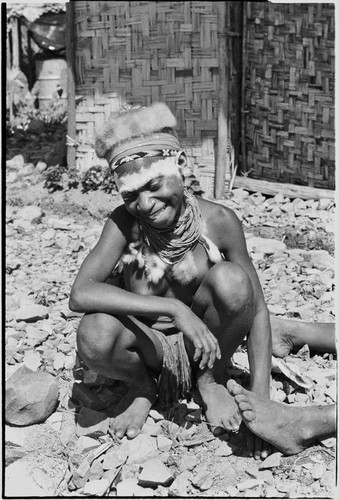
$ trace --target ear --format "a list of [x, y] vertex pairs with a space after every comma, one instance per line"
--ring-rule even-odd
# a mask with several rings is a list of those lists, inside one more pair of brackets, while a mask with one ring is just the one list
[[179, 170], [183, 178], [184, 178], [184, 173], [185, 167], [186, 167], [188, 163], [187, 161], [187, 157], [185, 152], [181, 152], [179, 158], [178, 157], [178, 162]]

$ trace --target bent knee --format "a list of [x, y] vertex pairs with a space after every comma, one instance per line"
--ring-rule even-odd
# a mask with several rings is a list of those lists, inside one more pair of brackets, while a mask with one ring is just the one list
[[219, 301], [225, 304], [230, 312], [240, 312], [245, 308], [253, 305], [253, 299], [254, 295], [252, 283], [248, 275], [241, 265], [234, 263], [223, 261], [212, 267], [206, 276], [208, 285], [211, 289], [214, 297]]
[[92, 314], [87, 314], [82, 318], [77, 331], [77, 348], [80, 355], [84, 362], [90, 366], [102, 362], [105, 357], [114, 350], [115, 345], [123, 329], [121, 322], [116, 318], [112, 316], [100, 313], [94, 313]]

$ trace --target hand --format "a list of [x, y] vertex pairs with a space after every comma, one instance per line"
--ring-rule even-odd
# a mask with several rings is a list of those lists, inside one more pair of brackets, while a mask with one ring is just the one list
[[185, 304], [179, 302], [179, 306], [175, 308], [175, 312], [173, 318], [174, 323], [177, 328], [182, 331], [184, 336], [192, 342], [195, 349], [193, 360], [196, 362], [200, 359], [199, 369], [203, 369], [207, 366], [212, 370], [216, 358], [221, 360], [221, 353], [218, 341], [201, 319], [196, 316]]

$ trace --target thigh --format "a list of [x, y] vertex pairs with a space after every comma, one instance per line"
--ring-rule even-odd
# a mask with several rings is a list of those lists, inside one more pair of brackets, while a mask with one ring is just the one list
[[127, 349], [137, 351], [142, 355], [144, 361], [151, 369], [158, 370], [162, 363], [162, 346], [158, 332], [132, 316], [114, 316], [103, 313], [93, 313], [91, 314], [85, 314], [80, 322], [77, 334], [77, 343], [79, 351], [86, 357], [88, 355], [96, 357], [104, 356], [117, 350]]

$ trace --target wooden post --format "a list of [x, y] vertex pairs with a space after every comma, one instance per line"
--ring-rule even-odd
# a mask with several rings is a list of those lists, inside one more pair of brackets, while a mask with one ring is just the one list
[[76, 155], [75, 146], [72, 140], [76, 141], [76, 119], [75, 112], [76, 114], [75, 97], [75, 34], [74, 11], [74, 2], [67, 2], [66, 7], [66, 50], [67, 72], [67, 105], [68, 109], [67, 124], [67, 135], [72, 139], [67, 141], [67, 168], [74, 167]]
[[215, 180], [214, 191], [216, 200], [224, 197], [225, 193], [225, 183], [227, 168], [228, 154], [227, 156], [228, 132], [228, 77], [227, 54], [226, 21], [226, 2], [218, 2], [218, 42], [219, 84], [219, 103], [218, 126], [218, 137], [217, 160], [215, 175]]
[[243, 14], [242, 12], [243, 2], [233, 1], [234, 30], [237, 34], [233, 39], [233, 53], [230, 55], [233, 62], [234, 77], [232, 97], [234, 101], [233, 112], [234, 110], [234, 124], [231, 129], [233, 133], [231, 137], [234, 148], [234, 160], [235, 166], [239, 166], [239, 160], [241, 144], [241, 117], [242, 95], [241, 89], [242, 75], [242, 18]]
[[247, 30], [246, 28], [247, 24], [247, 2], [244, 2], [243, 6], [242, 39], [242, 65], [241, 88], [241, 171], [244, 173], [248, 171], [247, 161], [246, 138], [245, 136], [246, 132], [245, 114], [246, 98], [246, 73], [247, 61], [246, 52]]
[[34, 84], [33, 68], [33, 64], [34, 64], [32, 51], [31, 42], [31, 35], [30, 30], [26, 29], [27, 37], [27, 45], [28, 65], [28, 78], [29, 90], [31, 90]]
[[19, 57], [20, 59], [19, 52], [19, 27], [18, 18], [14, 17], [13, 16], [12, 25], [12, 68], [19, 68]]
[[11, 43], [11, 31], [8, 27], [7, 29], [6, 44], [6, 68], [8, 69], [12, 69], [12, 62]]

